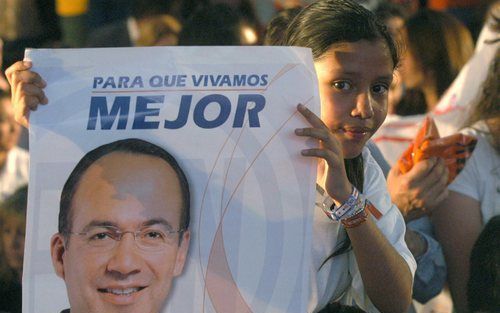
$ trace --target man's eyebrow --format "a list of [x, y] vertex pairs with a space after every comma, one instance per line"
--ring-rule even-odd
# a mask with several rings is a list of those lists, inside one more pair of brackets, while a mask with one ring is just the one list
[[117, 224], [110, 221], [102, 220], [94, 220], [89, 223], [83, 228], [82, 232], [85, 232], [89, 230], [94, 227], [114, 227], [118, 228], [118, 226]]
[[[89, 223], [85, 226], [81, 232], [86, 232], [90, 230], [91, 228], [96, 227], [112, 227], [119, 228], [118, 224], [115, 223], [110, 221], [104, 220], [94, 220]], [[172, 225], [166, 220], [162, 218], [154, 218], [156, 219], [151, 219], [141, 224], [141, 227], [146, 227], [155, 225], [159, 224], [164, 226], [169, 229], [173, 229]]]
[[162, 218], [154, 218], [156, 219], [151, 219], [143, 223], [142, 224], [143, 227], [151, 226], [153, 225], [160, 224], [170, 229], [173, 229], [172, 225], [166, 220]]

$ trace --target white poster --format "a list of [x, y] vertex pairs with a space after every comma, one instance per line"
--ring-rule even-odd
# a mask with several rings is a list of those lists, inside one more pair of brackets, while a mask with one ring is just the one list
[[[300, 102], [319, 115], [319, 101], [316, 79], [310, 49], [279, 47], [155, 47], [143, 48], [28, 50], [26, 56], [47, 83], [45, 91], [50, 103], [30, 115], [30, 182], [23, 290], [23, 313], [58, 313], [71, 307], [71, 312], [213, 312], [224, 313], [247, 312], [306, 312], [309, 294], [310, 247], [317, 161], [300, 156], [300, 151], [316, 143], [294, 135], [295, 128], [307, 126], [305, 119], [295, 110]], [[159, 155], [158, 151], [176, 160], [172, 163]]]

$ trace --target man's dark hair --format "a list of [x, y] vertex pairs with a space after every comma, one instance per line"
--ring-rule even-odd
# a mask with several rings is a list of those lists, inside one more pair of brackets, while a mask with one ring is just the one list
[[176, 174], [181, 188], [182, 196], [182, 205], [180, 223], [180, 228], [185, 230], [189, 227], [190, 213], [190, 198], [189, 185], [186, 176], [174, 157], [164, 149], [152, 143], [139, 139], [132, 138], [112, 142], [98, 147], [88, 152], [78, 163], [71, 173], [66, 182], [61, 193], [58, 230], [60, 234], [67, 235], [71, 230], [71, 206], [73, 197], [78, 187], [81, 178], [88, 168], [98, 160], [103, 157], [114, 152], [122, 152], [126, 153], [151, 156], [160, 158], [170, 165]]

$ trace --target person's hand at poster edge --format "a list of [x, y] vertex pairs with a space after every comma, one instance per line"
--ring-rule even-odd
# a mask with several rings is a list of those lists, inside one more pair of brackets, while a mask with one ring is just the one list
[[38, 73], [31, 71], [32, 65], [31, 61], [18, 61], [12, 65], [6, 70], [5, 74], [11, 87], [12, 95], [12, 104], [14, 109], [14, 113], [16, 121], [25, 127], [29, 127], [29, 116], [31, 111], [35, 111], [41, 103], [43, 106], [49, 102], [43, 90], [47, 84]]

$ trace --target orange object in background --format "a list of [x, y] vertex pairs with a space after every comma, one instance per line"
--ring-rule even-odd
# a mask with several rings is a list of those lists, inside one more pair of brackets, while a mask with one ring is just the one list
[[56, 11], [59, 16], [67, 17], [78, 16], [86, 13], [88, 9], [89, 0], [56, 0]]
[[465, 165], [466, 161], [472, 153], [477, 142], [475, 137], [458, 133], [446, 137], [440, 138], [437, 128], [432, 118], [426, 117], [415, 139], [405, 151], [398, 161], [398, 165], [399, 169], [403, 174], [408, 172], [418, 162], [433, 157], [439, 157], [443, 158], [449, 171], [448, 184], [452, 182]]

